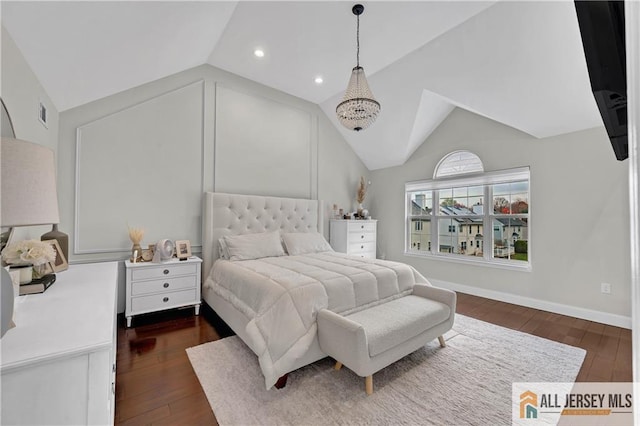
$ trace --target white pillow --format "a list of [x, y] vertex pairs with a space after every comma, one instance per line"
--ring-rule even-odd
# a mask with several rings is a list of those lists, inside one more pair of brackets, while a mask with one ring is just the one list
[[280, 234], [278, 230], [273, 232], [259, 233], [230, 236], [224, 237], [228, 252], [230, 261], [247, 260], [256, 259], [265, 257], [282, 256], [285, 254], [280, 238]]
[[321, 233], [309, 232], [311, 233], [284, 233], [282, 236], [285, 246], [289, 255], [297, 255], [311, 253], [317, 253], [321, 252], [334, 251]]
[[222, 237], [218, 239], [218, 245], [219, 257], [220, 259], [229, 260], [229, 255], [228, 248], [224, 239], [224, 237]]

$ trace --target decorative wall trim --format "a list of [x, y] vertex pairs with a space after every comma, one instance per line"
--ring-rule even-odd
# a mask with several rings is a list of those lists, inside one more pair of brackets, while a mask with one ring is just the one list
[[444, 288], [459, 292], [518, 305], [550, 312], [574, 317], [624, 328], [631, 329], [632, 323], [631, 317], [614, 314], [547, 301], [491, 290], [440, 280], [428, 278], [431, 283], [435, 286]]
[[[264, 100], [279, 105], [287, 109], [297, 111], [309, 117], [309, 136], [307, 141], [302, 141], [308, 144], [309, 153], [309, 157], [307, 161], [309, 177], [309, 187], [306, 194], [297, 194], [281, 195], [286, 197], [317, 199], [319, 182], [318, 175], [318, 139], [319, 141], [318, 119], [317, 115], [307, 109], [290, 104], [262, 93], [256, 93], [244, 87], [235, 85], [227, 82], [215, 82], [215, 104], [214, 168], [214, 174], [213, 178], [214, 188], [214, 192], [220, 191], [219, 184], [221, 180], [219, 173], [219, 156], [221, 140], [220, 139], [218, 118], [221, 110], [224, 106], [220, 101], [221, 89], [231, 91], [246, 96]], [[273, 194], [246, 194], [249, 195], [275, 195]]]
[[[81, 204], [80, 193], [80, 164], [82, 141], [82, 133], [83, 129], [91, 125], [102, 121], [119, 114], [136, 108], [167, 96], [192, 87], [200, 85], [203, 102], [206, 102], [205, 83], [205, 79], [200, 79], [193, 82], [165, 92], [128, 106], [115, 111], [77, 127], [76, 132], [75, 167], [74, 194], [74, 240], [73, 253], [78, 255], [87, 254], [112, 253], [126, 253], [130, 251], [130, 247], [98, 247], [86, 248], [82, 247], [82, 236], [80, 230], [80, 208]], [[204, 157], [200, 162], [201, 173], [200, 186], [200, 192], [204, 194]], [[201, 155], [205, 152], [204, 130], [202, 130], [200, 135]], [[192, 251], [201, 251], [201, 242], [192, 245]], [[201, 119], [204, 124], [205, 121], [205, 109], [201, 107]]]

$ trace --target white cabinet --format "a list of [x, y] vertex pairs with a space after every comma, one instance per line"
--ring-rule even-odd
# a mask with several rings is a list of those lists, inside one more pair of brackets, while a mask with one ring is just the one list
[[43, 293], [17, 297], [15, 307], [15, 328], [9, 330], [1, 339], [1, 425], [63, 425], [113, 424], [115, 400], [116, 305], [118, 265], [114, 262], [102, 263], [71, 265], [67, 271], [59, 272], [55, 283]]
[[368, 258], [376, 258], [376, 246], [377, 224], [377, 220], [330, 220], [330, 243], [334, 250], [352, 255]]
[[201, 302], [201, 266], [202, 260], [195, 255], [184, 261], [174, 259], [161, 263], [153, 263], [147, 262], [137, 263], [125, 262], [126, 272], [126, 303], [125, 314], [127, 321], [127, 327], [131, 326], [132, 316], [145, 313], [193, 305], [198, 316]]

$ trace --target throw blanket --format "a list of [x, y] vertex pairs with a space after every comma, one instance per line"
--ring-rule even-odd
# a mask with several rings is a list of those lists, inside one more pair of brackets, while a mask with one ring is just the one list
[[345, 315], [411, 293], [413, 285], [417, 283], [429, 284], [427, 280], [411, 266], [396, 262], [350, 257], [340, 253], [324, 252], [294, 256], [285, 256], [233, 262], [222, 260], [216, 261], [205, 284], [221, 297], [229, 302], [250, 319], [246, 329], [250, 341], [246, 342], [258, 356], [267, 389], [271, 388], [281, 376], [291, 371], [295, 360], [306, 352], [317, 335], [316, 314], [322, 309], [328, 309]]

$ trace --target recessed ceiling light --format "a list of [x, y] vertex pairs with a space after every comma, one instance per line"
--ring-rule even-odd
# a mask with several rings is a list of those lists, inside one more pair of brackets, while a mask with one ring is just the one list
[[265, 54], [263, 50], [261, 49], [255, 49], [254, 51], [254, 55], [259, 58], [265, 57], [264, 56]]
[[323, 83], [323, 78], [321, 76], [317, 76], [316, 78], [315, 76], [314, 82], [318, 85]]

